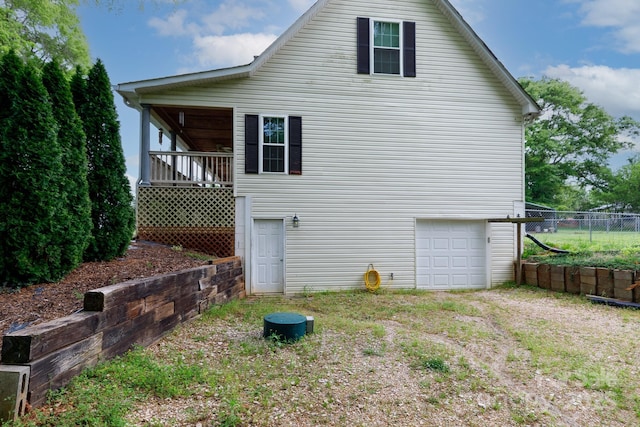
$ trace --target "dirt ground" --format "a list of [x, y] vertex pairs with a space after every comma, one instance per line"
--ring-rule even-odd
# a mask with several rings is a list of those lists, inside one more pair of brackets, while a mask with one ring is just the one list
[[84, 263], [61, 281], [56, 283], [37, 284], [15, 291], [7, 289], [0, 290], [0, 351], [3, 334], [32, 325], [72, 314], [83, 308], [83, 294], [90, 290], [136, 278], [148, 277], [203, 265], [207, 261], [189, 256], [189, 252], [174, 250], [167, 246], [144, 242], [133, 242], [124, 257], [107, 262], [96, 262]]

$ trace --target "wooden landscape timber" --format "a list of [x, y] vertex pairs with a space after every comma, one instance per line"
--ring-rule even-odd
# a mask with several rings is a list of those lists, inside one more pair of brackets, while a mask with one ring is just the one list
[[[165, 275], [132, 280], [104, 287], [87, 292], [84, 297], [84, 310], [68, 316], [6, 334], [3, 338], [2, 357], [0, 361], [0, 373], [6, 371], [9, 376], [20, 366], [29, 371], [27, 401], [32, 406], [38, 406], [44, 403], [48, 391], [63, 387], [85, 368], [95, 366], [99, 361], [107, 360], [124, 353], [136, 345], [147, 346], [155, 342], [179, 324], [199, 315], [211, 305], [222, 303], [245, 296], [245, 286], [242, 263], [240, 257], [230, 257], [213, 261], [211, 265], [203, 266]], [[6, 413], [21, 415], [25, 406], [15, 399], [16, 385], [0, 385], [0, 400], [7, 399], [22, 407]]]
[[590, 267], [559, 266], [536, 263], [524, 263], [522, 271], [522, 280], [525, 284], [559, 292], [596, 296], [602, 298], [615, 299], [623, 302], [640, 303], [640, 273], [632, 270], [624, 270]]

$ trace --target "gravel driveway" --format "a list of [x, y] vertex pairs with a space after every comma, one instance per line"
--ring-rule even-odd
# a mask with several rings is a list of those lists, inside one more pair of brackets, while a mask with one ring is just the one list
[[[640, 425], [640, 383], [639, 376], [640, 311], [593, 305], [578, 297], [525, 288], [453, 293], [358, 293], [309, 295], [296, 298], [248, 299], [186, 325], [148, 350], [161, 360], [180, 360], [212, 368], [212, 379], [205, 384], [194, 385], [194, 394], [188, 398], [166, 399], [152, 398], [136, 406], [127, 419], [134, 425], [351, 426], [505, 426], [509, 425], [562, 426], [619, 426]], [[262, 316], [272, 311], [292, 311], [315, 317], [316, 332], [291, 345], [262, 339]]]

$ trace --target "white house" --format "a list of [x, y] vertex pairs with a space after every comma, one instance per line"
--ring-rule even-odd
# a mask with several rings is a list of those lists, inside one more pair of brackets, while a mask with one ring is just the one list
[[[320, 0], [253, 62], [239, 67], [118, 84], [117, 89], [128, 105], [141, 111], [141, 174], [138, 186], [138, 229], [142, 238], [207, 249], [221, 256], [234, 254], [243, 257], [248, 294], [262, 294], [364, 288], [363, 274], [372, 266], [379, 274], [383, 288], [462, 289], [484, 288], [513, 279], [517, 240], [514, 224], [490, 220], [524, 215], [524, 125], [539, 114], [539, 108], [447, 0]], [[171, 152], [149, 152], [150, 123], [172, 138]]]

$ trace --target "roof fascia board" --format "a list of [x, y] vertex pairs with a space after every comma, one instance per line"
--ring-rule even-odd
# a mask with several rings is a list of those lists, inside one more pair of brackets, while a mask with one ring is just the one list
[[212, 70], [203, 72], [164, 77], [151, 79], [120, 84], [116, 85], [117, 92], [134, 93], [148, 93], [154, 91], [171, 88], [201, 84], [213, 81], [232, 79], [248, 76], [251, 64], [236, 67]]

